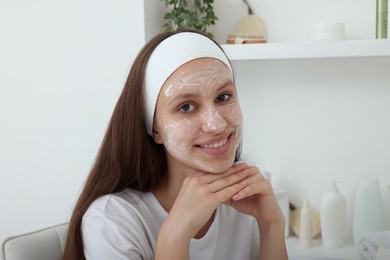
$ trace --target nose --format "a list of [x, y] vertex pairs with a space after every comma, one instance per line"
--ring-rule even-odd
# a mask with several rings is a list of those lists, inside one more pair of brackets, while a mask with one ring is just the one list
[[201, 115], [202, 123], [202, 131], [207, 133], [208, 132], [222, 133], [224, 131], [227, 126], [227, 122], [220, 114], [218, 110], [215, 106], [210, 105], [205, 113]]

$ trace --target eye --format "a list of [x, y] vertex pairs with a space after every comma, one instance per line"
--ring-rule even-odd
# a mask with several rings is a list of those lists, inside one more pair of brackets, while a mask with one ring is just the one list
[[179, 108], [180, 113], [181, 112], [186, 113], [193, 111], [195, 109], [195, 105], [191, 104], [185, 104], [183, 105]]
[[229, 100], [231, 96], [230, 94], [225, 93], [217, 97], [217, 102], [223, 102]]

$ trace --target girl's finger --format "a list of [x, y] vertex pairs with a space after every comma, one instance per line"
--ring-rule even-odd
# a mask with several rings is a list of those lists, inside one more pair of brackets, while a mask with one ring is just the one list
[[264, 196], [268, 195], [272, 193], [272, 188], [270, 182], [262, 177], [262, 176], [255, 175], [253, 176], [245, 179], [238, 184], [243, 188], [233, 196], [233, 200], [240, 200], [244, 198], [249, 197], [256, 194]]
[[241, 171], [249, 167], [246, 163], [241, 163], [239, 164], [235, 164], [225, 172], [224, 173], [216, 174], [208, 173], [203, 176], [205, 177], [202, 177], [205, 183], [211, 183], [219, 179]]
[[219, 203], [220, 204], [224, 203], [227, 201], [231, 200], [232, 196], [238, 192], [238, 191], [243, 188], [237, 183], [236, 183], [214, 193], [213, 195], [217, 200]]
[[245, 171], [254, 175], [258, 175], [263, 179], [265, 179], [264, 175], [260, 172], [259, 168], [258, 168], [255, 166], [251, 166], [244, 170]]
[[226, 188], [231, 185], [236, 184], [243, 180], [249, 176], [249, 173], [242, 170], [237, 172], [236, 172], [224, 177], [218, 179], [208, 185], [209, 191], [214, 193]]

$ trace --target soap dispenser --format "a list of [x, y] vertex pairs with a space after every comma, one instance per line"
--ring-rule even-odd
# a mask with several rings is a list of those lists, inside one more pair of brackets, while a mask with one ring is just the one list
[[342, 247], [344, 239], [346, 223], [346, 200], [343, 194], [341, 194], [337, 186], [337, 181], [331, 181], [331, 190], [323, 195], [321, 200], [320, 217], [320, 221], [322, 237], [322, 243], [325, 248], [337, 248]]

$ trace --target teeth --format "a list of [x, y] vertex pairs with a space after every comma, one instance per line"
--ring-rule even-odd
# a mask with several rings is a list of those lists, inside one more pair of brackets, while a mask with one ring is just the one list
[[224, 145], [227, 141], [227, 139], [226, 139], [222, 141], [221, 142], [207, 145], [200, 145], [201, 148], [213, 148], [215, 149], [220, 147]]

